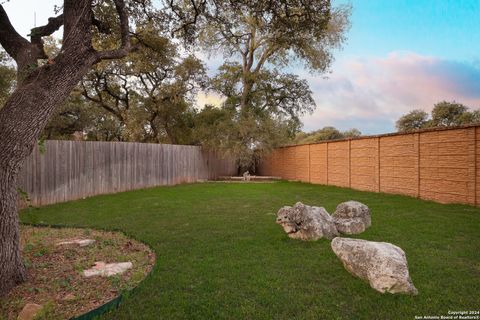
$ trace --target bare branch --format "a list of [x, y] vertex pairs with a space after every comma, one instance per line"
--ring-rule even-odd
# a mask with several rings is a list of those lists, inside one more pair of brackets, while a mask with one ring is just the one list
[[0, 44], [13, 59], [18, 63], [19, 57], [25, 49], [31, 45], [29, 41], [21, 36], [14, 28], [9, 19], [7, 14], [4, 9], [2, 5], [0, 5]]
[[198, 3], [194, 0], [190, 0], [189, 2], [193, 11], [193, 15], [191, 12], [185, 11], [177, 5], [176, 5], [174, 0], [170, 0], [168, 5], [171, 11], [176, 17], [176, 19], [179, 23], [178, 27], [172, 31], [172, 36], [182, 30], [184, 34], [186, 41], [190, 40], [195, 32], [194, 28], [197, 23], [207, 4], [207, 0], [202, 0], [198, 1]]

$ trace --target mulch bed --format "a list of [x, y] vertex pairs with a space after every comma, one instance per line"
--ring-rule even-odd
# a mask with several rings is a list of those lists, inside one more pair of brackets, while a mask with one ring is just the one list
[[[145, 245], [129, 238], [121, 233], [101, 231], [88, 229], [21, 226], [21, 238], [23, 257], [28, 270], [28, 281], [14, 288], [6, 297], [0, 298], [0, 319], [16, 319], [19, 313], [28, 302], [43, 305], [42, 318], [49, 319], [66, 319], [83, 314], [102, 305], [116, 297], [124, 290], [131, 289], [140, 283], [151, 270], [155, 262], [155, 254]], [[120, 275], [108, 277], [95, 276], [88, 279], [82, 275], [83, 270], [91, 268], [97, 260], [109, 263], [132, 261], [133, 268]], [[85, 247], [81, 247], [77, 245], [55, 245], [59, 242], [73, 239], [96, 239], [95, 243]]]

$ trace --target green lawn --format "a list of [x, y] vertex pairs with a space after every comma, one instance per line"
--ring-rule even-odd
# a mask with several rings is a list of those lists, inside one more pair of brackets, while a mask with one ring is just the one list
[[[58, 224], [123, 230], [151, 246], [157, 253], [157, 265], [152, 275], [119, 309], [103, 318], [110, 319], [414, 319], [414, 315], [440, 315], [452, 310], [480, 310], [480, 208], [461, 205], [443, 205], [407, 197], [363, 192], [340, 188], [289, 182], [268, 184], [209, 183], [156, 188], [103, 196], [45, 207], [24, 210], [20, 216], [23, 222]], [[419, 292], [419, 296], [381, 294], [370, 288], [368, 284], [350, 275], [332, 252], [329, 241], [305, 242], [289, 239], [280, 226], [275, 224], [275, 215], [279, 207], [301, 201], [309, 205], [324, 206], [331, 214], [339, 203], [351, 199], [361, 201], [370, 207], [372, 214], [372, 226], [357, 238], [390, 242], [403, 248], [407, 255], [411, 277]]]

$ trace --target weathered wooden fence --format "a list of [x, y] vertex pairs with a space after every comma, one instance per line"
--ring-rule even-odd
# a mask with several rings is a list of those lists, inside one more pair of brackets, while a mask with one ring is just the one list
[[33, 206], [37, 206], [73, 200], [100, 194], [105, 194], [156, 186], [195, 182], [199, 180], [214, 179], [222, 175], [231, 175], [237, 172], [234, 161], [230, 159], [223, 159], [212, 152], [203, 151], [201, 147], [195, 146], [137, 143], [110, 142], [64, 141], [45, 141], [45, 152], [41, 152], [37, 146], [25, 162], [19, 178], [19, 187], [27, 193]]
[[285, 147], [277, 149], [260, 164], [260, 174], [280, 176], [285, 179], [297, 180], [314, 183], [347, 187], [368, 191], [403, 194], [444, 203], [453, 202], [480, 205], [480, 129], [477, 125], [463, 128], [445, 129], [434, 129], [405, 134], [391, 134], [351, 139]]

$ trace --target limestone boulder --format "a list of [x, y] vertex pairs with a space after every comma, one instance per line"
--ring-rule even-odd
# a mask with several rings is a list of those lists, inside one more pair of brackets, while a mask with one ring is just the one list
[[331, 245], [334, 252], [341, 261], [346, 269], [352, 274], [368, 282], [372, 288], [382, 293], [400, 293], [416, 295], [418, 292], [412, 282], [410, 277], [405, 252], [400, 248], [390, 243], [382, 242], [375, 242], [357, 239], [337, 237], [332, 240]]
[[348, 201], [342, 203], [338, 205], [335, 211], [332, 215], [334, 221], [337, 229], [340, 233], [345, 234], [357, 234], [361, 233], [371, 226], [371, 217], [369, 208], [364, 204], [357, 201]]
[[292, 207], [288, 206], [282, 207], [277, 213], [277, 218], [276, 222], [281, 225], [290, 238], [304, 240], [311, 240], [313, 241], [322, 238], [332, 239], [338, 235], [333, 219], [326, 210], [322, 207], [309, 206], [299, 202]]

